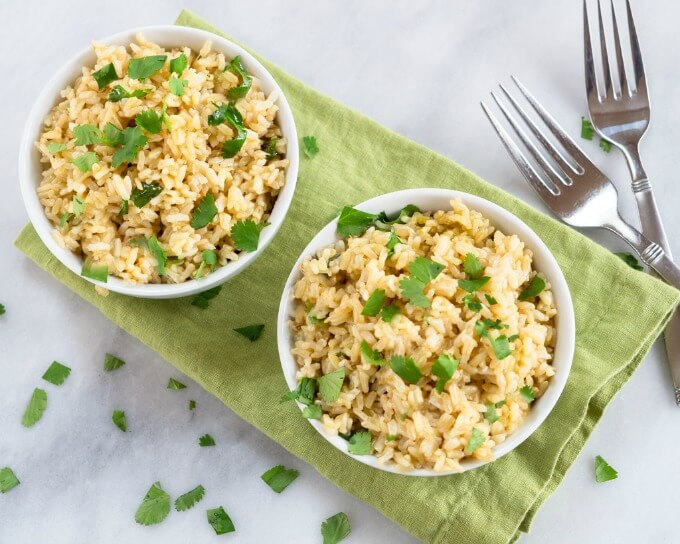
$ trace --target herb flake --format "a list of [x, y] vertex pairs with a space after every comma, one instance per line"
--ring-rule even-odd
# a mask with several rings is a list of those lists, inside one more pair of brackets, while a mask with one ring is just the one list
[[298, 477], [299, 473], [296, 469], [288, 469], [281, 465], [277, 465], [264, 472], [260, 477], [275, 493], [280, 493], [284, 490]]
[[66, 379], [67, 379], [71, 372], [71, 368], [68, 367], [54, 360], [45, 372], [42, 377], [42, 379], [57, 386], [63, 384]]

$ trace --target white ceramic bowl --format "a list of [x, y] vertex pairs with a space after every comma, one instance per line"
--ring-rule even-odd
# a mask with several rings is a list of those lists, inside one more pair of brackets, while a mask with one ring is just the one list
[[[297, 179], [299, 158], [298, 140], [292, 112], [283, 93], [270, 73], [249, 53], [237, 45], [212, 33], [187, 27], [167, 25], [136, 28], [99, 40], [103, 43], [127, 45], [133, 42], [136, 34], [141, 33], [147, 39], [167, 48], [187, 46], [197, 52], [207, 40], [212, 40], [214, 50], [222, 52], [229, 58], [240, 55], [247, 70], [260, 80], [261, 88], [268, 94], [276, 90], [278, 97], [277, 121], [288, 143], [286, 157], [290, 162], [285, 179], [285, 186], [278, 196], [269, 219], [270, 225], [262, 231], [257, 251], [250, 253], [242, 253], [238, 261], [227, 264], [200, 280], [189, 280], [180, 284], [158, 284], [132, 285], [110, 275], [106, 284], [86, 278], [92, 283], [121, 294], [146, 298], [174, 298], [195, 294], [220, 284], [239, 273], [252, 263], [274, 238], [284, 220], [292, 200]], [[55, 257], [75, 274], [80, 275], [83, 261], [81, 257], [59, 246], [51, 235], [53, 227], [45, 215], [36, 192], [41, 176], [40, 154], [33, 143], [38, 140], [44, 119], [51, 109], [59, 100], [59, 92], [72, 83], [80, 75], [82, 66], [92, 66], [97, 58], [89, 45], [64, 65], [45, 86], [35, 102], [27, 120], [21, 140], [19, 158], [19, 177], [22, 195], [29, 217], [39, 236]]]
[[[568, 286], [556, 260], [535, 232], [518, 218], [500, 206], [477, 196], [457, 191], [442, 189], [411, 189], [381, 195], [354, 207], [374, 214], [384, 210], [390, 216], [408, 204], [414, 204], [424, 211], [450, 210], [450, 199], [459, 198], [468, 206], [480, 212], [488, 218], [492, 224], [506, 234], [516, 234], [534, 254], [534, 267], [546, 277], [552, 286], [557, 309], [556, 324], [556, 342], [553, 363], [556, 372], [543, 396], [534, 403], [524, 423], [502, 443], [493, 449], [496, 460], [518, 446], [532, 434], [547, 417], [555, 405], [566, 384], [573, 358], [575, 343], [575, 322], [572, 302]], [[291, 391], [297, 384], [296, 377], [297, 365], [291, 353], [293, 339], [289, 324], [292, 308], [292, 289], [299, 276], [299, 269], [304, 260], [314, 255], [318, 249], [332, 244], [341, 237], [336, 233], [337, 218], [327, 225], [314, 237], [301, 254], [287, 280], [280, 302], [277, 325], [277, 338], [279, 355], [285, 379]], [[357, 456], [347, 453], [347, 443], [343, 438], [326, 434], [318, 420], [308, 420], [311, 424], [325, 439], [342, 452], [367, 465], [389, 472], [414, 476], [440, 476], [454, 473], [420, 469], [404, 473], [391, 466], [381, 466], [373, 455]], [[463, 472], [485, 465], [486, 461], [471, 460], [462, 462]], [[299, 402], [300, 409], [305, 408]]]

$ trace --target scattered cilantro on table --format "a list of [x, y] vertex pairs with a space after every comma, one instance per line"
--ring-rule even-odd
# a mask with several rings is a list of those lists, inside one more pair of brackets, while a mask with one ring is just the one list
[[605, 461], [604, 458], [599, 455], [597, 455], [595, 459], [595, 472], [596, 482], [601, 483], [615, 479], [618, 477], [618, 472]]
[[350, 524], [347, 516], [344, 512], [340, 512], [326, 519], [321, 525], [321, 533], [323, 540], [323, 544], [336, 544], [346, 538], [350, 533]]
[[126, 364], [123, 360], [109, 353], [106, 353], [104, 359], [104, 371], [110, 372], [122, 367]]
[[265, 325], [263, 324], [255, 324], [233, 329], [232, 330], [243, 336], [252, 342], [253, 342], [259, 339], [264, 329]]
[[135, 518], [136, 522], [142, 525], [151, 525], [160, 523], [166, 518], [170, 511], [170, 497], [161, 487], [160, 482], [155, 482], [149, 489], [147, 493], [135, 514]]
[[312, 159], [318, 154], [319, 150], [316, 140], [315, 136], [305, 136], [302, 138], [303, 148], [303, 152], [307, 158]]
[[191, 411], [195, 410], [196, 406], [196, 401], [194, 400], [189, 400], [188, 407], [189, 411]]
[[208, 522], [213, 528], [216, 534], [219, 535], [230, 533], [235, 531], [235, 527], [231, 519], [221, 505], [217, 508], [207, 510], [207, 518]]
[[47, 407], [47, 394], [45, 390], [39, 388], [35, 388], [30, 399], [23, 416], [21, 422], [24, 427], [31, 427], [39, 421]]
[[51, 383], [55, 385], [61, 385], [67, 379], [71, 372], [70, 368], [54, 360], [45, 372], [42, 377], [42, 379]]
[[206, 434], [199, 437], [199, 446], [202, 447], [208, 447], [215, 446], [216, 444], [214, 439], [210, 434]]
[[11, 468], [7, 467], [0, 468], [0, 493], [4, 494], [8, 492], [20, 484], [19, 480], [14, 473]]
[[170, 378], [167, 387], [167, 389], [178, 390], [185, 389], [186, 385], [179, 381], [173, 378]]
[[280, 493], [284, 490], [298, 477], [299, 473], [296, 469], [288, 469], [281, 465], [277, 465], [268, 470], [261, 475], [261, 479], [276, 493]]
[[223, 286], [219, 285], [198, 294], [192, 301], [191, 304], [201, 309], [207, 309], [209, 305], [209, 301], [216, 297], [220, 292], [222, 287]]
[[121, 431], [126, 432], [127, 428], [126, 423], [126, 416], [124, 411], [119, 410], [115, 410], [112, 415], [112, 421]]
[[178, 497], [174, 502], [176, 511], [184, 511], [192, 508], [192, 507], [203, 499], [205, 491], [204, 487], [202, 485], [198, 485], [198, 486], [191, 490]]
[[643, 271], [644, 267], [640, 264], [637, 258], [631, 254], [626, 252], [617, 252], [614, 254], [621, 259], [629, 266], [634, 269], [639, 271]]

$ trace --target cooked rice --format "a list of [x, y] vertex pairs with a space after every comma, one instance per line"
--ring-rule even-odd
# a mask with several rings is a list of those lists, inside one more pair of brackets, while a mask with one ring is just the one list
[[[274, 120], [278, 109], [276, 92], [267, 96], [261, 89], [257, 78], [252, 76], [252, 85], [246, 96], [235, 102], [247, 129], [246, 142], [234, 158], [222, 158], [222, 142], [235, 138], [235, 132], [228, 123], [209, 127], [206, 117], [215, 110], [214, 104], [228, 103], [227, 91], [241, 82], [236, 74], [224, 70], [230, 59], [212, 50], [210, 41], [197, 53], [188, 48], [167, 50], [138, 36], [130, 46], [93, 44], [97, 59], [95, 65], [83, 67], [81, 77], [61, 92], [61, 100], [50, 112], [37, 145], [44, 167], [38, 194], [47, 216], [54, 225], [53, 236], [60, 245], [99, 264], [107, 264], [110, 273], [130, 283], [179, 283], [190, 279], [200, 265], [203, 250], [216, 250], [219, 267], [240, 258], [229, 234], [236, 221], [251, 219], [257, 223], [266, 221], [284, 184], [287, 161], [284, 157], [286, 141], [282, 139], [277, 144], [278, 157], [269, 161], [263, 147], [271, 138], [281, 138], [281, 130]], [[136, 114], [148, 109], [160, 112], [165, 102], [171, 129], [164, 127], [158, 135], [145, 132], [149, 143], [140, 150], [134, 163], [113, 168], [111, 162], [115, 149], [104, 145], [74, 146], [73, 127], [88, 123], [102, 129], [110, 122], [122, 129], [133, 125]], [[163, 69], [143, 81], [130, 79], [127, 74], [129, 59], [160, 54], [169, 55]], [[156, 235], [167, 256], [178, 258], [168, 261], [167, 276], [157, 275], [155, 259], [148, 250], [130, 244], [131, 239]], [[163, 191], [140, 209], [130, 203], [128, 214], [118, 217], [122, 200], [129, 199], [133, 188], [141, 188], [144, 182], [161, 184]], [[218, 214], [206, 228], [194, 229], [190, 224], [193, 208], [210, 192], [214, 195]], [[188, 82], [182, 97], [176, 96], [169, 91], [169, 60], [184, 52], [190, 61], [180, 78]], [[113, 62], [118, 75], [125, 75], [100, 91], [92, 73]], [[144, 98], [130, 97], [114, 103], [107, 100], [109, 92], [117, 84], [129, 91], [153, 88]], [[83, 173], [70, 161], [86, 151], [94, 151], [102, 158], [87, 172]], [[73, 212], [73, 199], [76, 195], [85, 202], [83, 214], [60, 228], [60, 216]], [[52, 155], [48, 150], [48, 143], [68, 143], [67, 150]]]
[[[482, 214], [466, 207], [460, 200], [453, 200], [451, 210], [415, 215], [393, 226], [395, 234], [402, 240], [390, 258], [386, 244], [391, 234], [371, 227], [363, 235], [343, 240], [321, 250], [301, 265], [301, 276], [293, 288], [294, 307], [291, 324], [294, 335], [293, 354], [299, 368], [297, 378], [316, 378], [345, 366], [346, 377], [338, 401], [329, 404], [317, 398], [323, 410], [322, 426], [329, 435], [346, 435], [365, 428], [373, 436], [373, 453], [381, 463], [406, 471], [418, 468], [458, 472], [464, 459], [493, 460], [493, 447], [502, 442], [521, 425], [531, 408], [518, 391], [527, 384], [539, 398], [555, 373], [551, 363], [555, 338], [554, 318], [556, 309], [550, 284], [532, 301], [518, 301], [519, 294], [535, 274], [532, 268], [532, 253], [518, 237], [497, 231]], [[432, 303], [428, 310], [414, 306], [400, 297], [399, 281], [408, 275], [408, 266], [418, 256], [429, 258], [447, 267], [424, 291]], [[387, 361], [394, 355], [410, 356], [420, 368], [423, 376], [416, 385], [407, 384], [385, 364], [379, 368], [361, 360], [360, 344], [363, 339]], [[481, 313], [467, 309], [462, 298], [467, 294], [457, 283], [464, 278], [463, 259], [471, 251], [484, 266], [484, 274], [492, 279], [477, 293], [484, 303]], [[499, 361], [488, 341], [475, 335], [474, 326], [478, 320], [487, 318], [507, 324], [508, 328], [491, 334], [518, 335], [511, 355]], [[360, 314], [368, 297], [376, 289], [384, 289], [389, 303], [398, 305], [401, 311], [390, 323]], [[440, 396], [434, 389], [436, 379], [429, 370], [440, 354], [448, 354], [461, 362]], [[475, 427], [486, 437], [483, 445], [470, 454], [465, 448]], [[488, 403], [506, 402], [498, 410], [499, 419], [491, 424], [484, 416]], [[497, 304], [486, 304], [484, 293], [496, 298]], [[310, 321], [309, 316], [324, 320], [320, 325]]]

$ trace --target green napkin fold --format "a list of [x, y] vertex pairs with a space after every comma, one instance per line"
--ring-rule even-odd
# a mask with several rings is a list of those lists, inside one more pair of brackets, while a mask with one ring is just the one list
[[[526, 205], [445, 158], [394, 133], [303, 84], [274, 65], [261, 59], [280, 84], [293, 110], [300, 135], [315, 135], [321, 152], [312, 160], [302, 157], [297, 191], [287, 218], [278, 236], [253, 265], [226, 285], [205, 311], [189, 304], [189, 299], [164, 301], [136, 300], [113, 294], [103, 299], [88, 282], [66, 270], [49, 252], [29, 224], [15, 242], [20, 250], [130, 333], [143, 341], [240, 415], [340, 487], [378, 509], [421, 540], [434, 543], [509, 543], [528, 529], [535, 512], [561, 481], [609, 402], [635, 370], [668, 319], [680, 293], [647, 275], [630, 269], [622, 261], [587, 238]], [[380, 194], [408, 187], [449, 187], [482, 196], [515, 213], [539, 234], [558, 259], [573, 294], [577, 325], [577, 344], [572, 370], [565, 390], [548, 420], [514, 452], [487, 466], [464, 474], [432, 478], [419, 478], [390, 474], [362, 465], [333, 448], [302, 417], [295, 403], [279, 404], [279, 399], [287, 390], [279, 364], [275, 334], [275, 323], [281, 290], [297, 256], [317, 231], [337, 214], [341, 205], [356, 203]], [[266, 323], [263, 336], [253, 344], [230, 329], [253, 323]], [[224, 34], [186, 10], [176, 19], [178, 24]]]

